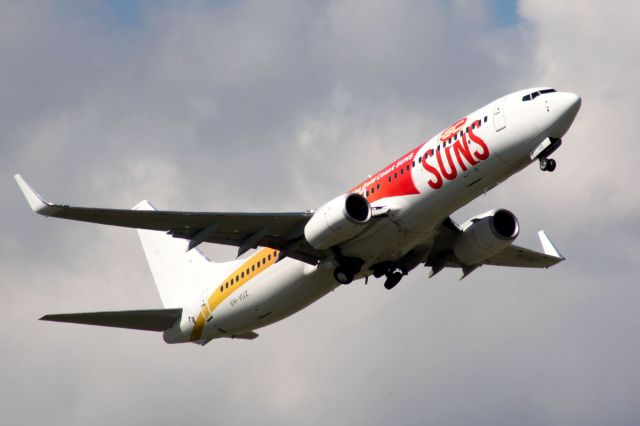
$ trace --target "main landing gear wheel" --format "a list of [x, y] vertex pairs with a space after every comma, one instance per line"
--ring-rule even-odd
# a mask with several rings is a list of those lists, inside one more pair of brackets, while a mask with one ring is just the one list
[[384, 287], [389, 290], [395, 287], [399, 283], [403, 276], [407, 274], [407, 270], [404, 265], [400, 264], [401, 265], [392, 266], [386, 274], [387, 279], [384, 284]]
[[553, 172], [556, 168], [556, 161], [553, 159], [542, 158], [541, 160], [540, 158], [540, 168], [542, 171], [546, 171]]
[[388, 277], [387, 278], [384, 284], [384, 286], [387, 290], [391, 290], [393, 288], [399, 283], [403, 276], [402, 272], [398, 271], [396, 271], [386, 276]]
[[352, 282], [354, 277], [352, 273], [348, 271], [345, 267], [341, 266], [339, 266], [335, 268], [334, 273], [334, 277], [336, 281], [342, 284], [348, 284]]

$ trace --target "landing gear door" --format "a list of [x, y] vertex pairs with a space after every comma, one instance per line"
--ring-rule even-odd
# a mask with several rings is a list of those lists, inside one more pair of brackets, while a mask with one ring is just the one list
[[500, 131], [506, 127], [504, 108], [505, 102], [500, 102], [495, 105], [493, 115], [494, 126], [496, 131]]

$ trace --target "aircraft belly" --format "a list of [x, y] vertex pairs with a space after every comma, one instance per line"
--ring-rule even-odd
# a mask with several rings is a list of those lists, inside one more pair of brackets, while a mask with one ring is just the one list
[[205, 328], [203, 338], [212, 338], [229, 336], [256, 329], [280, 320], [302, 309], [332, 290], [335, 286], [329, 272], [289, 258], [281, 261], [231, 294], [212, 314], [212, 320]]

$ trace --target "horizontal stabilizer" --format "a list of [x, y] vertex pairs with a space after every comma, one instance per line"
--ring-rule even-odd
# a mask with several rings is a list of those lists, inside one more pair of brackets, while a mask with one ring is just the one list
[[61, 314], [45, 315], [39, 320], [71, 323], [102, 326], [152, 331], [163, 331], [170, 328], [181, 318], [182, 312], [181, 308], [175, 309], [140, 310], [128, 311], [122, 311], [79, 313]]

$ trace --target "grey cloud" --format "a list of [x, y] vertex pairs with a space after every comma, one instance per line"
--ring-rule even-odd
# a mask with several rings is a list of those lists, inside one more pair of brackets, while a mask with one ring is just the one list
[[[630, 39], [640, 9], [632, 2], [604, 6], [593, 3], [522, 2], [517, 6], [522, 20], [509, 27], [496, 26], [493, 2], [337, 2], [244, 2], [142, 3], [139, 24], [118, 28], [98, 3], [6, 3], [0, 17], [1, 137], [1, 194], [5, 207], [0, 254], [3, 360], [0, 421], [5, 424], [123, 423], [264, 424], [636, 424], [640, 415], [635, 397], [640, 389], [636, 273], [638, 242], [634, 122], [638, 49]], [[287, 320], [264, 329], [254, 342], [214, 341], [205, 347], [164, 345], [160, 335], [36, 322], [44, 313], [155, 307], [160, 303], [133, 231], [39, 218], [29, 212], [10, 175], [19, 171], [50, 199], [78, 204], [127, 207], [146, 197], [162, 207], [204, 210], [297, 210], [311, 208], [358, 182], [462, 115], [510, 90], [545, 83], [583, 95], [583, 108], [557, 157], [560, 166], [553, 175], [530, 168], [454, 214], [460, 220], [498, 206], [512, 209], [522, 221], [521, 244], [536, 245], [535, 232], [544, 227], [570, 260], [549, 271], [480, 269], [459, 284], [457, 272], [445, 271], [431, 281], [420, 267], [390, 293], [375, 281], [342, 288]], [[208, 247], [218, 260], [230, 256], [229, 250]]]

